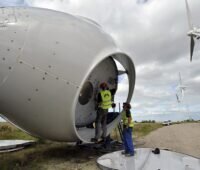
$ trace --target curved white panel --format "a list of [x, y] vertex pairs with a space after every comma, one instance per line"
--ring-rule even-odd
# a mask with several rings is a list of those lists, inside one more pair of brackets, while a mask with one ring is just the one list
[[[95, 24], [84, 19], [60, 12], [45, 9], [17, 7], [10, 8], [0, 8], [0, 104], [0, 113], [4, 115], [9, 121], [33, 135], [53, 140], [62, 141], [76, 141], [80, 139], [89, 142], [89, 138], [84, 135], [83, 136], [77, 131], [77, 127], [83, 127], [95, 120], [96, 115], [94, 106], [95, 92], [99, 82], [104, 81], [117, 80], [117, 69], [115, 64], [113, 58], [117, 60], [124, 66], [128, 73], [130, 85], [129, 94], [126, 100], [130, 101], [133, 92], [135, 81], [135, 72], [132, 60], [126, 55], [120, 52], [110, 36], [107, 35], [100, 27]], [[84, 98], [80, 98], [84, 91], [81, 91], [88, 81], [92, 84], [84, 89], [91, 92], [91, 96]], [[110, 87], [117, 88], [117, 84], [109, 83]], [[92, 129], [88, 136], [93, 136], [94, 129]], [[86, 114], [81, 114], [83, 110]], [[83, 104], [80, 105], [80, 99]], [[111, 124], [108, 128], [111, 130]], [[89, 90], [93, 89], [93, 93]]]
[[98, 158], [97, 162], [101, 170], [111, 170], [115, 169], [120, 170], [199, 170], [200, 168], [200, 159], [187, 155], [165, 150], [160, 150], [160, 154], [156, 154], [152, 153], [153, 149], [149, 148], [138, 148], [135, 155], [131, 157], [125, 157], [127, 156], [121, 154], [122, 151], [113, 152], [108, 154], [106, 154]]

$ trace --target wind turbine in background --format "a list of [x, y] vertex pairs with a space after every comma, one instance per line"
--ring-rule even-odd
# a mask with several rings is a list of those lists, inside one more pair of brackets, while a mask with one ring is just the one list
[[194, 27], [191, 20], [191, 13], [189, 7], [188, 2], [189, 1], [185, 0], [186, 6], [187, 15], [189, 27], [190, 30], [189, 31], [187, 34], [189, 36], [190, 36], [191, 41], [190, 39], [190, 61], [192, 61], [193, 51], [194, 51], [195, 41], [194, 39], [196, 38], [198, 41], [200, 38], [200, 28]]
[[140, 4], [146, 3], [148, 0], [137, 0], [137, 3]]
[[176, 94], [176, 98], [178, 103], [181, 103], [182, 99], [183, 100], [186, 88], [188, 87], [182, 84], [182, 82], [181, 75], [179, 71], [179, 83], [177, 87], [176, 88], [176, 92], [177, 90]]

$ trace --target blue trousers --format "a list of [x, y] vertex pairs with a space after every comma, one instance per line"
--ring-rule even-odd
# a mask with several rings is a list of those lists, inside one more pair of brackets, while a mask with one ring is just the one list
[[124, 142], [123, 140], [124, 148], [124, 149], [126, 153], [134, 154], [134, 147], [132, 137], [132, 128], [130, 127], [128, 128], [124, 128], [123, 131], [123, 138]]

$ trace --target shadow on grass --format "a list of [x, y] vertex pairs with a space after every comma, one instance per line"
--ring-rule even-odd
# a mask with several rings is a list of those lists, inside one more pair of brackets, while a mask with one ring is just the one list
[[16, 170], [21, 169], [19, 170], [34, 169], [42, 169], [40, 165], [43, 164], [47, 164], [52, 161], [56, 163], [63, 163], [67, 162], [74, 163], [79, 163], [79, 164], [88, 162], [88, 159], [92, 159], [96, 160], [96, 158], [103, 154], [101, 153], [100, 153], [95, 150], [91, 150], [80, 148], [78, 146], [70, 144], [53, 142], [47, 142], [49, 143], [41, 144], [37, 144], [34, 146], [25, 149], [20, 151], [9, 153], [4, 153], [0, 154], [0, 169], [3, 170]]

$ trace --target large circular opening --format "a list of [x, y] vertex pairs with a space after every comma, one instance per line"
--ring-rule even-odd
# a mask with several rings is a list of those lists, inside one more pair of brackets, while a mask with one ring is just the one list
[[79, 103], [82, 105], [84, 105], [88, 103], [92, 97], [93, 93], [93, 86], [91, 82], [87, 81], [83, 86], [79, 95]]
[[[75, 122], [77, 133], [79, 139], [86, 142], [90, 142], [95, 135], [95, 130], [93, 126], [92, 126], [96, 119], [97, 113], [96, 107], [98, 99], [99, 90], [99, 86], [101, 82], [107, 82], [110, 90], [117, 91], [114, 95], [114, 102], [117, 103], [119, 102], [122, 103], [127, 100], [129, 103], [132, 96], [135, 82], [135, 71], [134, 66], [132, 62], [128, 56], [121, 54], [114, 54], [111, 56], [107, 57], [98, 64], [96, 66], [90, 73], [87, 78], [80, 92], [78, 101], [76, 106], [75, 117]], [[112, 116], [117, 111], [120, 110], [120, 106], [116, 111], [111, 109], [109, 111], [112, 117], [107, 123], [107, 133], [109, 134], [117, 125], [121, 118], [117, 112], [116, 118]], [[127, 83], [128, 84], [125, 88], [123, 85]], [[121, 88], [119, 88], [120, 86], [121, 84]]]
[[95, 68], [91, 71], [86, 80], [83, 84], [81, 89], [79, 93], [77, 105], [76, 104], [75, 123], [76, 127], [79, 128], [88, 127], [95, 122], [96, 119], [98, 95], [100, 88], [99, 89], [101, 82], [107, 82], [109, 89], [117, 89], [117, 80], [116, 82], [118, 71], [117, 73], [117, 68], [115, 63], [112, 57], [108, 56], [110, 57], [108, 57], [98, 64], [97, 64]]

